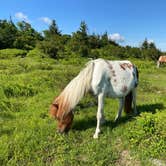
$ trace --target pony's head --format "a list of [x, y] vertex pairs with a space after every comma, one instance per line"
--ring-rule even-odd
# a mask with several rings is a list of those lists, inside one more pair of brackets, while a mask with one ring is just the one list
[[55, 102], [51, 105], [50, 109], [50, 113], [52, 117], [56, 119], [58, 123], [57, 126], [57, 131], [60, 133], [65, 133], [63, 132], [67, 133], [70, 129], [73, 121], [74, 115], [72, 111], [71, 110], [69, 111], [68, 112], [66, 107], [65, 107], [60, 103]]

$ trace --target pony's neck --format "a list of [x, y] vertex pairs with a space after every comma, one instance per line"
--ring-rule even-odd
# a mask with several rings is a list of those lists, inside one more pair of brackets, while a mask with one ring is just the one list
[[87, 89], [86, 85], [85, 80], [80, 80], [77, 75], [77, 77], [74, 78], [66, 87], [60, 95], [60, 98], [63, 99], [63, 104], [66, 108], [66, 105], [68, 105], [68, 107], [71, 111], [74, 108], [83, 97], [85, 94], [89, 89], [89, 88]]
[[84, 69], [72, 80], [70, 82], [65, 88], [60, 95], [62, 106], [67, 109], [66, 111], [68, 112], [72, 110], [78, 103], [81, 99], [91, 88], [91, 82], [93, 71], [94, 65], [93, 61], [90, 61]]

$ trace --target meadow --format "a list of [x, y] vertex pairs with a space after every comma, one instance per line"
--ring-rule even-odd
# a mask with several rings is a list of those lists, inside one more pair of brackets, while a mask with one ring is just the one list
[[102, 127], [102, 133], [98, 139], [93, 139], [93, 135], [96, 127], [96, 119], [97, 101], [94, 96], [87, 94], [80, 102], [75, 109], [75, 116], [71, 131], [66, 135], [61, 135], [56, 132], [56, 123], [48, 114], [49, 107], [55, 96], [58, 95], [71, 79], [78, 74], [88, 60], [85, 58], [62, 60], [57, 60], [45, 57], [35, 56], [28, 56], [24, 57], [25, 52], [16, 56], [5, 56], [0, 54], [0, 146], [0, 165], [16, 165], [27, 166], [34, 165], [76, 166], [80, 165], [107, 166], [115, 165], [116, 166], [126, 165], [135, 166], [144, 165], [148, 166], [159, 164], [166, 164], [166, 73], [166, 67], [156, 68], [156, 63], [153, 61], [133, 59], [128, 58], [138, 67], [140, 75], [140, 80], [137, 93], [137, 108], [140, 113], [136, 116], [123, 114], [120, 120], [116, 124], [114, 120], [118, 108], [118, 100], [108, 99], [105, 100], [105, 114], [107, 121]]

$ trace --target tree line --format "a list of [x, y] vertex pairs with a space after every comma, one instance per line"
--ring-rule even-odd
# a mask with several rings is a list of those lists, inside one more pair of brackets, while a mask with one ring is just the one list
[[58, 59], [62, 58], [79, 57], [85, 57], [92, 58], [107, 57], [111, 56], [117, 58], [126, 58], [130, 57], [156, 60], [163, 53], [159, 49], [158, 50], [153, 42], [149, 43], [146, 38], [139, 47], [123, 46], [120, 45], [114, 41], [110, 40], [109, 36], [107, 32], [105, 32], [101, 35], [93, 33], [91, 34], [88, 33], [88, 27], [85, 21], [81, 21], [79, 29], [71, 34], [62, 34], [61, 30], [59, 30], [58, 25], [54, 19], [48, 28], [41, 33], [37, 32], [31, 25], [31, 24], [24, 21], [18, 22], [15, 25], [11, 19], [9, 20], [0, 20], [0, 49], [12, 48], [16, 48], [30, 51], [28, 50], [38, 49], [45, 54], [52, 58]]

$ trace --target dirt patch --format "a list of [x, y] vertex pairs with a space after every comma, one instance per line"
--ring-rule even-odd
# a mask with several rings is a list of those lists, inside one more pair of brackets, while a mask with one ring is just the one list
[[132, 158], [128, 150], [123, 150], [120, 155], [120, 157], [118, 161], [117, 159], [116, 166], [141, 166], [141, 165], [140, 161], [136, 160], [137, 159]]
[[165, 162], [161, 160], [155, 159], [151, 159], [151, 163], [155, 166], [166, 166], [166, 162]]

